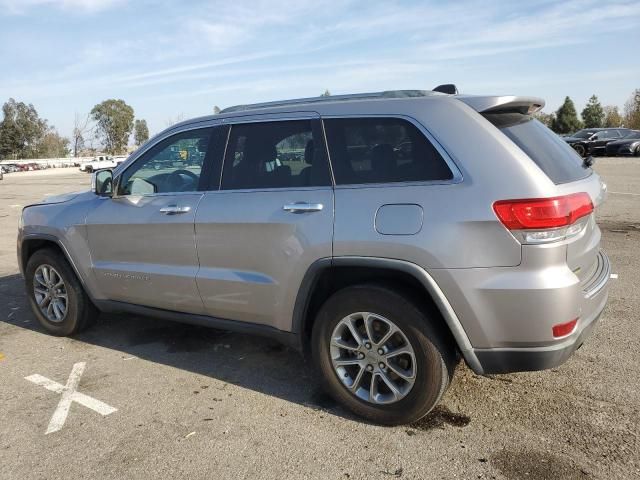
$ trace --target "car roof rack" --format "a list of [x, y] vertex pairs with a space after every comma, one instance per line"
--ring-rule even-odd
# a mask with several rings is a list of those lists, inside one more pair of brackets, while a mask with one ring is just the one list
[[446, 92], [423, 90], [391, 90], [387, 91], [354, 94], [322, 96], [296, 99], [234, 106], [223, 109], [220, 113], [227, 113], [250, 110], [276, 107], [303, 104], [312, 104], [316, 103], [345, 101], [375, 99], [386, 99], [409, 98], [432, 96], [441, 94]]

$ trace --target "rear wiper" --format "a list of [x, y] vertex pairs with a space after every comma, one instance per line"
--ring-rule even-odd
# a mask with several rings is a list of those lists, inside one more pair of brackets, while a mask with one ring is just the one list
[[595, 162], [595, 160], [593, 156], [589, 155], [588, 157], [584, 158], [583, 163], [583, 167], [585, 168], [589, 168], [593, 166]]

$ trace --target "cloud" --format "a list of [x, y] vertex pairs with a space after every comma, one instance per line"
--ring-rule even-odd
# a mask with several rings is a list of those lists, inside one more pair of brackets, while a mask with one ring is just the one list
[[77, 12], [96, 12], [104, 10], [125, 2], [127, 0], [0, 0], [0, 7], [5, 13], [16, 14], [24, 14], [36, 7], [48, 6], [65, 10]]

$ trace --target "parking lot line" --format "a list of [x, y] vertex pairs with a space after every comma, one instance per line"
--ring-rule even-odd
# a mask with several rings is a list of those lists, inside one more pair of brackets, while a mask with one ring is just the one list
[[621, 192], [619, 192], [609, 191], [608, 193], [613, 194], [622, 195], [639, 196], [640, 196], [640, 193]]
[[99, 413], [104, 416], [114, 413], [117, 409], [105, 403], [77, 391], [81, 376], [86, 366], [85, 361], [74, 364], [66, 385], [62, 385], [39, 374], [34, 374], [24, 378], [27, 380], [41, 386], [53, 392], [63, 394], [51, 419], [45, 434], [53, 433], [60, 430], [64, 426], [71, 405], [74, 401]]

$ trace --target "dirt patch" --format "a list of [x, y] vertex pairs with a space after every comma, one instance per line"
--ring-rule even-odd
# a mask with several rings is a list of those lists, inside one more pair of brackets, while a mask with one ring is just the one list
[[317, 407], [322, 409], [329, 410], [337, 407], [338, 404], [332, 397], [321, 390], [317, 390], [311, 394], [308, 400], [308, 405]]
[[605, 221], [601, 221], [597, 223], [602, 230], [614, 233], [640, 233], [640, 224], [636, 223], [621, 222]]
[[431, 430], [437, 428], [443, 428], [447, 425], [458, 427], [465, 427], [471, 422], [471, 418], [469, 416], [462, 414], [453, 412], [443, 405], [438, 405], [427, 415], [421, 419], [409, 425], [412, 428], [416, 430], [425, 431]]
[[520, 451], [511, 451], [506, 449], [499, 451], [492, 456], [490, 460], [492, 465], [508, 479], [518, 480], [523, 478], [538, 479], [557, 479], [570, 480], [592, 478], [588, 471], [584, 468], [561, 456], [552, 454], [547, 452], [533, 451], [524, 452]]
[[215, 342], [228, 333], [228, 332], [205, 327], [200, 327], [177, 323], [174, 325], [163, 327], [146, 328], [134, 332], [130, 335], [128, 340], [129, 346], [138, 346], [156, 343], [161, 343], [165, 345], [167, 353], [195, 352], [213, 348]]

